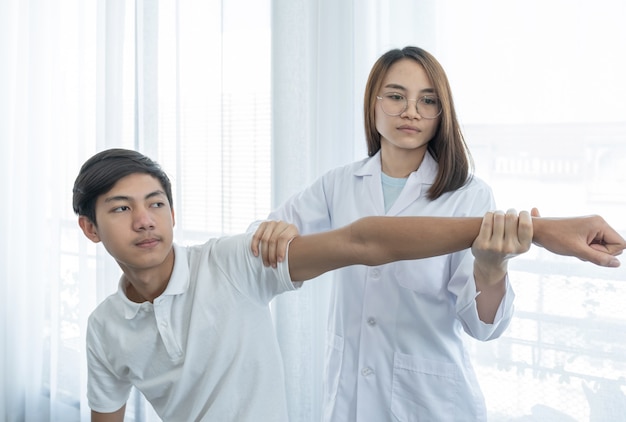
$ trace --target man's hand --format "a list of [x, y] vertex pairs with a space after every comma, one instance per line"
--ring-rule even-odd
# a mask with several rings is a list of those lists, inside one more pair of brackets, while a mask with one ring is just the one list
[[254, 256], [258, 256], [260, 250], [264, 265], [276, 268], [277, 264], [284, 260], [289, 242], [299, 234], [296, 226], [282, 221], [265, 221], [259, 225], [252, 239], [251, 248]]
[[601, 217], [596, 215], [567, 218], [540, 218], [538, 210], [534, 208], [532, 212], [534, 231], [535, 232], [533, 242], [556, 254], [576, 257], [583, 261], [588, 261], [600, 266], [609, 267], [620, 267], [620, 261], [616, 258], [626, 247], [626, 240], [619, 234]]

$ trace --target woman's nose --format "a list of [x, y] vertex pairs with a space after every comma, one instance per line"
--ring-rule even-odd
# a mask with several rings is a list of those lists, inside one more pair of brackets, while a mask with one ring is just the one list
[[418, 100], [416, 99], [407, 99], [407, 105], [405, 110], [403, 114], [407, 117], [412, 119], [414, 118], [421, 119], [422, 117], [419, 113], [417, 105]]

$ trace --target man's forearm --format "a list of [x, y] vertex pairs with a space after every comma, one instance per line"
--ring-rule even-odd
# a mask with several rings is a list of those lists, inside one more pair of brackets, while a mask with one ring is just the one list
[[292, 281], [302, 281], [315, 277], [325, 272], [350, 265], [360, 264], [373, 266], [400, 260], [417, 259], [447, 254], [469, 248], [479, 232], [482, 218], [416, 217], [364, 217], [345, 227], [327, 232], [297, 237], [291, 243], [289, 249], [289, 264]]
[[626, 242], [623, 237], [608, 224], [602, 217], [595, 215], [589, 216], [562, 218], [533, 218], [534, 233], [533, 242], [556, 254], [576, 257], [584, 261], [589, 261], [601, 266], [616, 267], [621, 264], [615, 256], [620, 255], [626, 246]]
[[[363, 217], [344, 228], [317, 234], [297, 237], [291, 243], [289, 253], [289, 263], [292, 280], [301, 281], [313, 278], [325, 272], [350, 265], [360, 264], [373, 266], [400, 260], [418, 259], [447, 254], [471, 247], [480, 230], [483, 219], [479, 217], [382, 217]], [[626, 245], [624, 239], [599, 216], [580, 217], [552, 219], [533, 217], [533, 242], [556, 254], [572, 256], [604, 266], [619, 266], [619, 261], [613, 256], [620, 254]]]
[[448, 254], [471, 247], [480, 230], [482, 218], [478, 217], [367, 217], [359, 220], [347, 227], [351, 228], [351, 243], [355, 244], [358, 252], [359, 263], [369, 265], [379, 265], [398, 260], [417, 259]]
[[92, 410], [91, 413], [91, 422], [123, 422], [124, 418], [126, 404], [117, 411], [112, 413], [102, 413], [96, 412]]

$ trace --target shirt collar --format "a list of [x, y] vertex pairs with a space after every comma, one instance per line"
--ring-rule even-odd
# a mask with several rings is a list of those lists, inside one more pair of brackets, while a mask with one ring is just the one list
[[[187, 258], [186, 249], [174, 244], [174, 265], [172, 273], [165, 290], [159, 297], [169, 296], [173, 296], [185, 293], [189, 286], [189, 268], [187, 262]], [[126, 319], [133, 319], [142, 307], [149, 306], [153, 306], [149, 302], [137, 303], [128, 299], [124, 291], [124, 275], [122, 275], [118, 284], [118, 288], [117, 293], [120, 297], [123, 305]]]
[[[437, 163], [432, 156], [429, 151], [427, 151], [422, 162], [417, 170], [411, 173], [408, 178], [418, 177], [423, 183], [432, 183], [438, 171], [438, 167]], [[381, 151], [379, 150], [376, 154], [368, 159], [365, 159], [362, 165], [355, 170], [355, 176], [367, 176], [383, 172], [381, 171]]]

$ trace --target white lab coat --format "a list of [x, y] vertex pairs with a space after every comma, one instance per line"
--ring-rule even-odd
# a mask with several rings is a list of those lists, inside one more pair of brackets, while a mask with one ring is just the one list
[[[486, 411], [483, 398], [462, 339], [463, 330], [476, 339], [487, 340], [500, 336], [512, 318], [514, 294], [507, 279], [507, 290], [493, 324], [485, 324], [479, 320], [474, 299], [477, 294], [473, 277], [473, 257], [469, 249], [455, 254], [414, 261], [403, 261], [376, 267], [354, 266], [335, 271], [329, 315], [324, 383], [324, 420], [337, 422], [436, 421], [486, 421]], [[496, 209], [490, 187], [476, 177], [465, 187], [430, 202], [426, 194], [436, 175], [438, 163], [427, 153], [418, 170], [410, 175], [403, 190], [389, 211], [385, 215], [381, 182], [381, 162], [379, 153], [373, 157], [330, 171], [269, 215], [269, 219], [280, 219], [296, 225], [302, 234], [342, 227], [361, 217], [375, 215], [406, 216], [482, 216], [486, 211]]]

